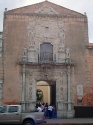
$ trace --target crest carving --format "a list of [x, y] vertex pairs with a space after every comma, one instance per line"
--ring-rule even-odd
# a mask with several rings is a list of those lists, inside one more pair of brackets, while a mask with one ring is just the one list
[[60, 14], [53, 9], [53, 8], [46, 5], [47, 6], [44, 6], [38, 9], [35, 13], [46, 14]]

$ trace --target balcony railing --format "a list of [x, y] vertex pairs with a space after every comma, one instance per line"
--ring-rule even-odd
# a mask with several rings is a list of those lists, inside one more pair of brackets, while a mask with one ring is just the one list
[[39, 61], [40, 62], [53, 62], [53, 53], [45, 52], [41, 53], [40, 52]]

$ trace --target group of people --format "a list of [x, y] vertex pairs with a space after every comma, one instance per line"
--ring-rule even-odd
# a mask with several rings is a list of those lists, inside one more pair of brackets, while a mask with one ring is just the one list
[[45, 116], [45, 118], [50, 118], [48, 119], [55, 118], [57, 117], [57, 114], [56, 107], [53, 105], [52, 104], [48, 105], [48, 103], [36, 103], [36, 110], [39, 112], [44, 112]]

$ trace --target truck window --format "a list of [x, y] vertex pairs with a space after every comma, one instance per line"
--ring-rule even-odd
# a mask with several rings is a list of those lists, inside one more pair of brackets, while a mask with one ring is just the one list
[[9, 106], [8, 111], [8, 112], [12, 113], [13, 112], [18, 112], [18, 106]]
[[6, 113], [6, 111], [7, 107], [5, 106], [1, 106], [0, 109], [0, 113]]
[[0, 114], [2, 111], [2, 107], [0, 107]]

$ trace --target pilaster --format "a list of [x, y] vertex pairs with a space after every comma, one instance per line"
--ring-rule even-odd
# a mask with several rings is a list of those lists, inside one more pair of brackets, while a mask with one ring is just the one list
[[23, 110], [25, 110], [25, 105], [26, 93], [26, 89], [25, 91], [26, 85], [26, 74], [25, 63], [22, 67], [22, 94], [21, 101]]
[[67, 118], [73, 118], [74, 116], [73, 104], [71, 94], [72, 96], [71, 89], [71, 68], [69, 64], [67, 67], [67, 89], [68, 93], [66, 94], [68, 94], [67, 99], [68, 104], [67, 111]]

